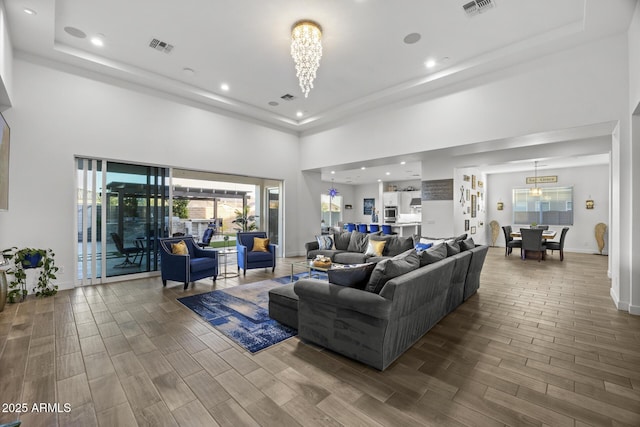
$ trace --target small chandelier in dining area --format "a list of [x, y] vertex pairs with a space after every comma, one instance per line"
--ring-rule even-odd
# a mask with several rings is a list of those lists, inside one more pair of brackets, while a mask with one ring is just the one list
[[313, 87], [313, 83], [322, 55], [322, 43], [321, 45], [322, 31], [320, 25], [312, 21], [306, 20], [295, 22], [292, 30], [291, 55], [295, 62], [296, 74], [299, 80], [299, 84], [306, 98]]
[[534, 185], [535, 186], [530, 189], [530, 195], [533, 196], [541, 196], [542, 194], [542, 189], [537, 186], [538, 183], [537, 172], [538, 161], [534, 161]]

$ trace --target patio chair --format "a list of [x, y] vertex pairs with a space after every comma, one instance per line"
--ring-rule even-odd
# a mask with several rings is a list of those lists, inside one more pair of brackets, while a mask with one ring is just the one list
[[215, 229], [211, 228], [207, 228], [204, 232], [201, 241], [197, 243], [199, 247], [203, 248], [208, 247], [214, 234]]
[[[125, 260], [120, 264], [114, 266], [114, 268], [123, 268], [127, 267], [140, 266], [142, 261], [143, 248], [137, 245], [129, 247], [125, 247], [122, 239], [118, 233], [111, 233], [112, 240], [113, 240], [119, 253], [125, 256]], [[129, 259], [132, 254], [133, 256], [133, 261]], [[139, 262], [135, 263], [139, 256], [140, 257]]]

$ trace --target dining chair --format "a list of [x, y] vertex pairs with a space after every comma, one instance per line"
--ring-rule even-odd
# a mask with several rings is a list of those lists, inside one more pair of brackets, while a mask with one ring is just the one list
[[504, 232], [505, 242], [505, 257], [511, 254], [514, 247], [520, 248], [522, 253], [522, 240], [516, 240], [511, 236], [512, 228], [509, 224], [508, 226], [503, 226], [502, 228]]
[[564, 245], [566, 233], [567, 233], [569, 229], [568, 227], [564, 227], [561, 232], [560, 242], [552, 241], [550, 241], [546, 243], [547, 250], [548, 249], [555, 250], [559, 250], [560, 254], [560, 260], [563, 261], [564, 255]]
[[[121, 263], [113, 267], [116, 268], [122, 268], [127, 267], [140, 266], [142, 261], [143, 248], [136, 244], [130, 247], [125, 247], [123, 241], [121, 237], [118, 233], [111, 233], [112, 240], [113, 240], [116, 246], [117, 250], [120, 254], [125, 256], [125, 260]], [[139, 263], [135, 263], [139, 256], [140, 258]], [[133, 256], [133, 260], [129, 259], [132, 254]]]
[[537, 252], [537, 258], [539, 263], [543, 259], [546, 249], [546, 245], [542, 239], [542, 234], [544, 230], [540, 229], [522, 228], [521, 227], [520, 231], [522, 238], [521, 258], [524, 260], [527, 252]]

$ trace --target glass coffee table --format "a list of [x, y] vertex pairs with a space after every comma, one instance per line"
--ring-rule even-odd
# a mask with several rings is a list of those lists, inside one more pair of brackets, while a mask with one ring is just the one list
[[[302, 261], [295, 261], [291, 263], [291, 282], [294, 282], [295, 269], [302, 269], [308, 273], [310, 278], [314, 277], [313, 272], [320, 273], [320, 272], [325, 273], [329, 270], [333, 268], [338, 268], [338, 266], [342, 267], [342, 265], [333, 263], [329, 266], [325, 267], [319, 267], [314, 265], [312, 260], [306, 260]], [[316, 274], [316, 278], [320, 278], [320, 274]]]

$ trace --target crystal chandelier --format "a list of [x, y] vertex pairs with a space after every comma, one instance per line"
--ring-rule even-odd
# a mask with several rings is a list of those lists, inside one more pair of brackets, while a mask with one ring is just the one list
[[322, 43], [321, 45], [322, 32], [321, 28], [317, 23], [307, 20], [296, 22], [293, 27], [292, 32], [291, 55], [294, 60], [296, 69], [296, 75], [299, 80], [299, 84], [305, 97], [307, 97], [311, 88], [313, 88], [313, 84], [322, 54]]
[[542, 189], [537, 186], [538, 182], [537, 175], [537, 171], [538, 161], [534, 161], [534, 187], [530, 189], [530, 195], [533, 196], [541, 196], [542, 194]]

